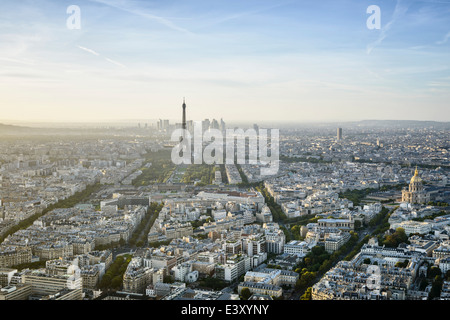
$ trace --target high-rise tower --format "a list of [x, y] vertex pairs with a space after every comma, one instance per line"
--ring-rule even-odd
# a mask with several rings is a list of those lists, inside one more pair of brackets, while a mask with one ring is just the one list
[[342, 140], [342, 128], [337, 128], [337, 139], [338, 141]]
[[186, 129], [186, 107], [185, 100], [183, 97], [183, 101], [182, 108], [183, 109], [182, 116], [182, 129]]

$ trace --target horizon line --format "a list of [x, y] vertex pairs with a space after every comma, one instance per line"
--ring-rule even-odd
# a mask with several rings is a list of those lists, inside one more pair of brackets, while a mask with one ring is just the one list
[[[182, 122], [172, 118], [159, 118], [137, 119], [129, 118], [127, 119], [114, 119], [78, 120], [26, 120], [4, 119], [0, 119], [0, 124], [7, 125], [16, 125], [13, 123], [32, 124], [50, 124], [54, 125], [59, 124], [134, 124], [136, 125], [141, 124], [147, 124], [152, 121], [165, 120], [173, 121], [172, 124], [180, 124]], [[252, 121], [240, 120], [228, 120], [224, 119], [225, 123], [261, 124], [268, 123], [291, 124], [289, 125], [300, 124], [337, 124], [341, 123], [344, 124], [364, 122], [420, 122], [424, 123], [429, 122], [444, 124], [450, 123], [450, 121], [443, 120], [443, 121], [434, 120], [400, 119], [372, 119], [350, 120], [305, 120], [301, 121], [285, 120], [256, 120]], [[211, 117], [206, 119], [217, 119], [212, 117]], [[202, 120], [191, 120], [194, 121], [204, 121]]]

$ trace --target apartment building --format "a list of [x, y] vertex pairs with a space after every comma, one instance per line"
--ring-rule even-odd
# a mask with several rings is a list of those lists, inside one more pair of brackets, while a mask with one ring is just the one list
[[243, 255], [232, 255], [234, 256], [228, 257], [225, 264], [220, 264], [216, 265], [215, 272], [217, 278], [225, 281], [230, 282], [237, 280], [240, 276], [244, 274], [251, 269], [251, 260], [249, 256]]
[[30, 263], [32, 260], [32, 251], [30, 247], [4, 247], [3, 245], [0, 249], [0, 267], [9, 267], [25, 263]]
[[32, 293], [32, 289], [31, 285], [27, 284], [17, 284], [19, 285], [9, 286], [5, 286], [1, 288], [0, 289], [0, 301], [5, 300], [28, 300], [28, 298]]
[[241, 293], [242, 289], [247, 288], [249, 289], [252, 294], [263, 295], [272, 296], [277, 298], [282, 296], [283, 292], [282, 288], [278, 286], [270, 284], [255, 282], [243, 282], [238, 285], [238, 290], [239, 294]]
[[25, 274], [24, 283], [31, 285], [32, 289], [32, 294], [35, 295], [45, 296], [54, 294], [64, 288], [71, 289], [82, 289], [82, 279], [79, 272], [73, 274], [59, 275], [50, 275], [37, 270], [29, 273]]

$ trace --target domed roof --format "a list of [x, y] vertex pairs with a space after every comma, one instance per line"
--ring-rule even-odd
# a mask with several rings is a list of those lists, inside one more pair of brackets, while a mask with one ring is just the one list
[[416, 168], [414, 176], [411, 178], [410, 183], [414, 184], [415, 183], [422, 183], [423, 180], [418, 176], [418, 172], [417, 168]]

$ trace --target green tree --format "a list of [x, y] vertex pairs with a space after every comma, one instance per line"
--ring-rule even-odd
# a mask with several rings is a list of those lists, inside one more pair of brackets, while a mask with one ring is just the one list
[[199, 284], [200, 287], [212, 289], [218, 291], [228, 286], [228, 283], [222, 280], [216, 278], [210, 277], [206, 277], [206, 278], [200, 281]]
[[409, 262], [408, 260], [403, 260], [405, 261], [401, 262], [400, 261], [395, 264], [395, 267], [404, 268], [406, 268]]
[[446, 274], [445, 272], [445, 279], [446, 281], [450, 281], [450, 270], [447, 270]]
[[242, 300], [248, 300], [252, 294], [249, 288], [245, 287], [241, 290], [241, 296]]
[[427, 282], [426, 278], [423, 278], [420, 283], [419, 288], [420, 291], [424, 291], [425, 289], [428, 285], [428, 280]]
[[428, 299], [431, 300], [436, 299], [434, 298], [439, 298], [441, 293], [443, 282], [443, 280], [441, 276], [439, 275], [437, 275], [434, 279], [432, 283], [432, 287], [429, 294]]
[[111, 287], [115, 289], [119, 289], [122, 285], [123, 279], [123, 277], [119, 275], [118, 275], [114, 277], [111, 282]]
[[312, 300], [312, 287], [308, 287], [305, 292], [300, 298], [300, 300]]
[[165, 276], [164, 275], [163, 282], [165, 283], [170, 283], [168, 284], [173, 283], [175, 282], [175, 281], [173, 277], [169, 275]]
[[394, 248], [396, 247], [401, 243], [407, 243], [408, 239], [408, 237], [405, 232], [406, 231], [402, 228], [397, 228], [395, 232], [392, 234], [387, 236], [383, 243], [386, 247], [390, 247]]
[[117, 289], [121, 287], [123, 279], [123, 275], [132, 257], [129, 255], [124, 256], [118, 256], [111, 265], [108, 269], [103, 276], [101, 282], [97, 285], [101, 289]]
[[435, 266], [429, 266], [427, 272], [427, 274], [428, 278], [433, 279], [437, 276], [441, 276], [442, 272], [439, 267]]
[[312, 272], [308, 271], [301, 275], [295, 286], [297, 290], [301, 290], [305, 289], [312, 284], [315, 279], [316, 275], [316, 272]]
[[138, 240], [140, 241], [136, 242], [136, 247], [142, 247], [144, 245], [144, 241], [142, 240]]
[[325, 253], [326, 252], [324, 247], [322, 246], [316, 246], [311, 249], [311, 253], [315, 256], [319, 256]]

